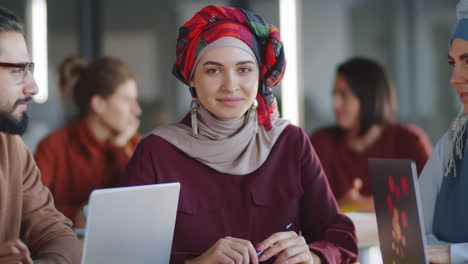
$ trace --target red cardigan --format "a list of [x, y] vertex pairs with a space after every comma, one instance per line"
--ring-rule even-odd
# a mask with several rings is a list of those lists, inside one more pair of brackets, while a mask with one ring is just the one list
[[77, 121], [64, 128], [52, 133], [41, 141], [38, 146], [35, 156], [36, 162], [42, 173], [42, 181], [52, 192], [55, 202], [56, 208], [63, 213], [70, 219], [74, 219], [76, 213], [83, 205], [87, 203], [91, 191], [95, 189], [116, 186], [118, 179], [125, 169], [130, 158], [128, 152], [132, 153], [141, 137], [139, 134], [135, 134], [124, 147], [120, 148], [114, 147], [107, 143], [101, 142], [97, 140], [84, 121]]
[[172, 182], [182, 182], [172, 249], [171, 264], [183, 263], [185, 258], [200, 255], [213, 245], [218, 239], [229, 236], [250, 240], [253, 245], [265, 239], [272, 234], [279, 231], [288, 223], [293, 223], [292, 230], [297, 231], [302, 230], [302, 234], [312, 250], [318, 254], [325, 263], [351, 263], [355, 261], [358, 253], [356, 236], [352, 222], [345, 216], [340, 213], [319, 161], [305, 133], [300, 128], [290, 125], [281, 134], [263, 165], [255, 171], [247, 175], [234, 175], [218, 172], [193, 159], [160, 137], [151, 135], [142, 140], [138, 146], [122, 180], [122, 185], [137, 185]]
[[357, 152], [351, 149], [345, 141], [342, 133], [340, 129], [336, 127], [330, 127], [321, 129], [313, 133], [310, 138], [329, 180], [330, 185], [334, 193], [337, 200], [341, 199], [351, 186], [355, 178], [361, 178], [363, 182], [361, 193], [365, 195], [372, 195], [371, 183], [368, 171], [368, 158], [394, 158], [415, 160], [418, 174], [421, 172], [432, 151], [432, 144], [426, 134], [420, 129], [412, 125], [390, 124], [384, 127], [383, 132], [379, 139], [371, 146], [366, 150], [362, 152]]

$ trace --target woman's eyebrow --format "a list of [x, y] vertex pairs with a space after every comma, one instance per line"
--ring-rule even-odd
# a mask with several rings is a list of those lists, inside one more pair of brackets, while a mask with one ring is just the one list
[[460, 60], [464, 60], [468, 58], [468, 53], [464, 53], [460, 55], [459, 58]]
[[[208, 65], [225, 66], [222, 63], [213, 61], [206, 61], [207, 62], [203, 63], [203, 66]], [[235, 64], [237, 65], [250, 64], [254, 64], [256, 63], [251, 60], [247, 60], [243, 61], [240, 61]]]
[[218, 62], [212, 61], [206, 61], [203, 65], [203, 66], [208, 65], [225, 66], [223, 64]]
[[[464, 53], [459, 56], [459, 60], [463, 60], [468, 59], [468, 53]], [[449, 55], [448, 56], [449, 61], [454, 61], [453, 57]]]
[[236, 65], [249, 64], [256, 64], [251, 60], [247, 60], [245, 61], [241, 61], [236, 64]]

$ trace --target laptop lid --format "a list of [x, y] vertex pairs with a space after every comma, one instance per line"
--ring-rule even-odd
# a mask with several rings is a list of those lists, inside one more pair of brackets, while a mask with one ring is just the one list
[[380, 245], [384, 264], [400, 263], [401, 264], [428, 263], [425, 245], [424, 227], [416, 168], [414, 162], [410, 160], [388, 159], [369, 159], [369, 172], [371, 176]]
[[100, 189], [93, 191], [90, 196], [83, 251], [82, 264], [94, 264], [111, 263], [115, 264], [142, 263], [169, 263], [178, 202], [180, 187], [180, 183], [169, 183], [119, 188]]

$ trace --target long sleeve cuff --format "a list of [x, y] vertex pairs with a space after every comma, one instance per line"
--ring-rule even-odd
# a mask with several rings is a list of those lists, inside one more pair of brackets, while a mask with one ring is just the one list
[[429, 245], [442, 245], [449, 246], [450, 248], [450, 256], [451, 264], [461, 264], [468, 263], [468, 243], [459, 243], [453, 244], [443, 241], [439, 240], [434, 234], [430, 233], [426, 235], [426, 243]]
[[51, 243], [44, 245], [36, 255], [35, 263], [47, 264], [51, 263], [56, 264], [79, 264], [81, 260], [82, 247], [82, 243], [73, 233], [56, 239]]
[[434, 234], [430, 233], [428, 234], [426, 234], [426, 241], [427, 245], [450, 245], [450, 243], [439, 240]]
[[321, 242], [316, 242], [309, 244], [309, 249], [320, 257], [323, 263], [331, 264], [335, 264], [341, 263], [346, 264], [355, 262], [357, 260], [357, 256], [356, 252], [351, 251], [337, 245], [333, 243], [324, 241], [319, 241]]
[[459, 264], [468, 263], [468, 243], [458, 243], [456, 244], [451, 244], [450, 247], [450, 255], [451, 263], [454, 264]]

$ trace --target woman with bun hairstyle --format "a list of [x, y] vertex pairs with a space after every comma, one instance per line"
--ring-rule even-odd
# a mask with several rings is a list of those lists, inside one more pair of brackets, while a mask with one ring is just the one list
[[59, 68], [62, 98], [71, 95], [78, 112], [76, 118], [66, 127], [52, 133], [46, 137], [39, 143], [35, 156], [36, 161], [41, 171], [43, 183], [50, 189], [54, 197], [56, 207], [69, 218], [74, 221], [74, 227], [82, 227], [84, 222], [81, 209], [87, 203], [90, 192], [95, 189], [116, 186], [118, 179], [123, 172], [141, 136], [137, 132], [141, 110], [137, 102], [137, 84], [134, 76], [120, 60], [110, 57], [98, 57], [87, 66], [80, 57], [73, 56], [65, 59]]

